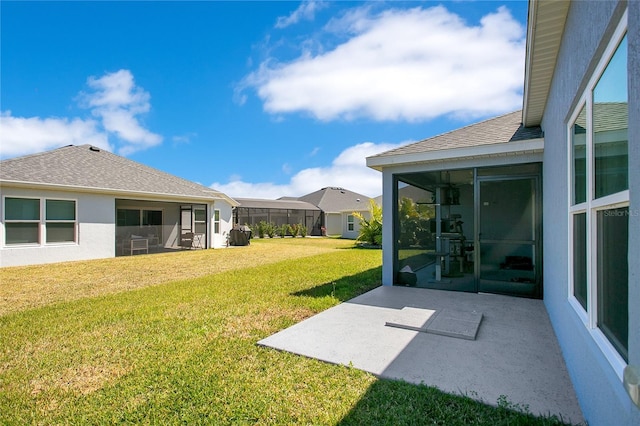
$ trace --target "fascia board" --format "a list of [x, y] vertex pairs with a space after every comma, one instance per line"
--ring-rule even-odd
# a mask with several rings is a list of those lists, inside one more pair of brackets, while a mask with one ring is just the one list
[[533, 45], [535, 23], [537, 18], [536, 9], [537, 11], [538, 0], [529, 0], [526, 42], [525, 69], [524, 78], [523, 99], [522, 118], [522, 122], [526, 123], [527, 121], [529, 105], [529, 99], [531, 80], [530, 82]]
[[516, 155], [520, 155], [526, 153], [543, 152], [544, 148], [544, 138], [537, 138], [523, 141], [504, 143], [454, 149], [433, 151], [418, 153], [407, 153], [393, 156], [371, 157], [367, 157], [367, 166], [382, 172], [382, 167], [389, 166], [446, 161], [458, 159], [491, 157], [495, 156]]

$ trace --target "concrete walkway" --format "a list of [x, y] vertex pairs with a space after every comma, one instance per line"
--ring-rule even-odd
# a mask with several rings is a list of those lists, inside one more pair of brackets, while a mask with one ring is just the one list
[[[512, 403], [526, 405], [533, 414], [555, 414], [575, 424], [584, 421], [555, 336], [542, 301], [489, 294], [478, 294], [400, 287], [381, 287], [327, 310], [263, 340], [258, 344], [337, 364], [350, 365], [381, 377], [434, 386], [446, 392], [465, 395], [495, 406], [502, 395]], [[482, 313], [483, 317], [475, 341], [386, 326], [385, 322], [397, 320], [399, 311], [404, 307]]]

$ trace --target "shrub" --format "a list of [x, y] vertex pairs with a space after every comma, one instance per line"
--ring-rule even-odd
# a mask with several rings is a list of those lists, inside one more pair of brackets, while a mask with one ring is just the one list
[[264, 238], [265, 236], [265, 232], [267, 223], [264, 221], [260, 221], [259, 223], [255, 225], [256, 231], [259, 238]]
[[298, 234], [303, 238], [307, 236], [308, 231], [306, 226], [301, 223], [299, 224], [298, 225]]
[[277, 233], [281, 238], [285, 238], [288, 232], [288, 228], [289, 228], [287, 224], [283, 224], [282, 226], [277, 227]]
[[265, 232], [269, 238], [273, 238], [276, 234], [276, 226], [272, 223], [270, 222], [266, 224]]
[[357, 240], [358, 241], [375, 245], [382, 245], [382, 208], [376, 204], [374, 200], [370, 200], [370, 218], [366, 219], [360, 212], [355, 212], [352, 214], [360, 220], [360, 228]]
[[295, 238], [298, 234], [299, 229], [298, 228], [298, 224], [291, 224], [293, 225], [289, 225], [289, 229], [291, 236]]

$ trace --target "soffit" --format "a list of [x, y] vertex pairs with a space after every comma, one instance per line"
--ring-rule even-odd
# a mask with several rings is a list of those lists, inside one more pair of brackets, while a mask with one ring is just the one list
[[529, 11], [527, 35], [527, 46], [525, 70], [525, 78], [523, 116], [523, 126], [536, 126], [540, 124], [544, 112], [559, 51], [570, 1], [566, 0], [531, 0], [529, 4]]

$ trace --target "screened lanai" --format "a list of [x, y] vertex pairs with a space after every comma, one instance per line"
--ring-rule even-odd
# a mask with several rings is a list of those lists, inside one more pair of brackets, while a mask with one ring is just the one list
[[471, 292], [487, 292], [537, 298], [542, 298], [542, 156], [544, 145], [540, 128], [524, 128], [521, 123], [521, 111], [511, 113], [367, 158], [367, 165], [383, 172], [383, 285], [407, 285], [427, 288]]
[[[208, 248], [208, 236], [209, 228], [207, 219], [209, 215], [206, 204], [192, 204], [138, 200], [116, 199], [116, 255], [126, 255], [167, 251], [179, 249], [201, 249]], [[216, 224], [214, 215], [214, 232]]]
[[472, 168], [399, 174], [395, 175], [396, 209], [394, 254], [397, 272], [396, 283], [427, 288], [474, 292], [487, 292], [536, 297], [541, 296], [541, 228], [540, 167], [539, 163], [508, 166]]

